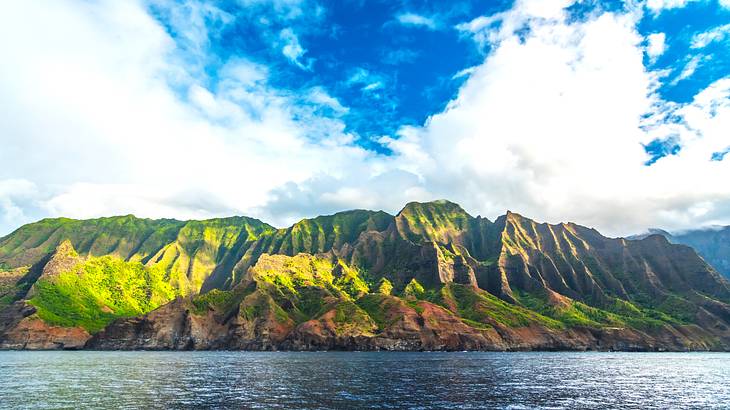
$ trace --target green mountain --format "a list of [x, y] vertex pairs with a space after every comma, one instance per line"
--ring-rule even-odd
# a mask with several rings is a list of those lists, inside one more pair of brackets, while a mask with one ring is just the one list
[[409, 203], [395, 216], [382, 212], [355, 210], [300, 221], [287, 229], [276, 229], [258, 220], [240, 217], [202, 221], [146, 220], [129, 216], [82, 221], [51, 219], [24, 226], [0, 241], [0, 348], [196, 349], [521, 350], [529, 349], [722, 350], [730, 349], [730, 284], [688, 246], [672, 244], [659, 234], [636, 240], [606, 238], [592, 229], [573, 224], [544, 225], [510, 212], [493, 221], [469, 215], [458, 205], [444, 200], [427, 203]]
[[[657, 229], [651, 229], [649, 233], [658, 234], [664, 236], [672, 243], [684, 244], [693, 248], [709, 263], [727, 278], [730, 278], [730, 226], [713, 228], [692, 230], [675, 233], [671, 233]], [[637, 238], [643, 237], [647, 235], [638, 235]]]

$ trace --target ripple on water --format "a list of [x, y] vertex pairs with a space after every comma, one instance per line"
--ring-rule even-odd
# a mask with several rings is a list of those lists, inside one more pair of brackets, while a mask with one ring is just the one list
[[3, 408], [159, 408], [182, 407], [309, 408], [504, 408], [508, 409], [555, 408], [724, 408], [730, 400], [730, 354], [715, 353], [363, 353], [216, 352], [0, 352], [0, 402]]

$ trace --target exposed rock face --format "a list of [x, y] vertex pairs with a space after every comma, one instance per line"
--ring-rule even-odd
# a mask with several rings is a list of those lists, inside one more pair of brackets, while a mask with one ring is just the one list
[[57, 349], [79, 349], [84, 347], [91, 335], [83, 329], [78, 327], [63, 327], [50, 325], [34, 315], [36, 309], [24, 302], [19, 301], [0, 312], [0, 349], [25, 349], [34, 350]]
[[[115, 349], [468, 350], [730, 350], [730, 284], [689, 247], [674, 245], [658, 234], [639, 240], [605, 238], [595, 230], [572, 224], [544, 225], [510, 212], [493, 222], [467, 214], [460, 206], [446, 201], [408, 204], [398, 215], [359, 210], [304, 220], [284, 230], [245, 217], [196, 222], [135, 220], [128, 217], [89, 221], [47, 220], [25, 227], [0, 240], [0, 262], [12, 269], [22, 269], [19, 262], [33, 262], [21, 279], [12, 276], [16, 289], [30, 289], [30, 293], [16, 292], [2, 316], [1, 348], [78, 348]], [[23, 301], [35, 296], [34, 283], [67, 273], [76, 263], [102, 254], [145, 265], [137, 270], [133, 282], [147, 280], [147, 286], [130, 287], [121, 297], [134, 299], [121, 306], [109, 298], [110, 287], [75, 295], [65, 287], [64, 295], [108, 303], [100, 308], [121, 317], [92, 335], [80, 328], [49, 326]], [[174, 290], [178, 298], [150, 312], [166, 295]], [[157, 268], [164, 272], [165, 284], [149, 281]], [[56, 312], [46, 306], [47, 315], [63, 315], [63, 308]], [[56, 243], [56, 252], [43, 254], [42, 250]]]

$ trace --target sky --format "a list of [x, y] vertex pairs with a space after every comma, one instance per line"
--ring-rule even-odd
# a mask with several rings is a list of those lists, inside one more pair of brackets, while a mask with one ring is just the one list
[[461, 204], [469, 213], [493, 219], [509, 210], [543, 222], [577, 222], [613, 236], [633, 234], [654, 227], [677, 231], [730, 223], [730, 0], [571, 1], [561, 0], [473, 1], [349, 0], [123, 0], [2, 0], [0, 10], [0, 235], [44, 217], [88, 218], [132, 214], [141, 217], [195, 219], [247, 214], [282, 228], [302, 218], [357, 208], [397, 212], [407, 202], [445, 198]]

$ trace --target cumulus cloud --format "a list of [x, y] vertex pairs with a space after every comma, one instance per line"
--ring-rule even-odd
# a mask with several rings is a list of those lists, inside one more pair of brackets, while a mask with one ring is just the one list
[[[661, 73], [649, 71], [643, 64], [644, 40], [636, 28], [638, 17], [635, 12], [598, 14], [584, 21], [572, 21], [564, 9], [570, 2], [518, 1], [512, 10], [460, 25], [478, 42], [488, 42], [491, 50], [483, 64], [462, 74], [469, 78], [444, 112], [431, 116], [423, 127], [402, 127], [399, 137], [383, 137], [380, 141], [396, 154], [391, 163], [385, 163], [415, 177], [390, 195], [389, 202], [408, 189], [418, 198], [449, 198], [463, 204], [469, 211], [493, 218], [510, 208], [537, 219], [555, 222], [570, 220], [596, 227], [609, 234], [628, 234], [653, 226], [675, 228], [730, 222], [727, 212], [730, 192], [721, 182], [730, 176], [729, 161], [711, 161], [712, 156], [728, 146], [721, 136], [730, 130], [725, 81], [718, 82], [696, 96], [691, 104], [679, 105], [662, 101], [657, 92]], [[644, 148], [654, 140], [674, 140], [673, 155], [653, 159]], [[374, 182], [360, 182], [358, 191], [363, 198], [378, 197]], [[335, 193], [349, 182], [337, 179], [319, 187], [318, 192]]]
[[[316, 92], [306, 101], [268, 87], [266, 69], [244, 60], [231, 60], [220, 69], [216, 83], [199, 80], [177, 63], [186, 55], [139, 1], [84, 3], [55, 1], [15, 2], [0, 13], [0, 52], [9, 64], [0, 64], [0, 104], [5, 108], [0, 115], [2, 138], [0, 181], [22, 179], [35, 184], [35, 202], [44, 215], [87, 217], [133, 213], [141, 216], [186, 218], [248, 213], [266, 203], [271, 187], [304, 180], [318, 174], [335, 174], [349, 164], [364, 162], [370, 153], [353, 145], [339, 120], [316, 115], [316, 107], [322, 104], [332, 107], [335, 102]], [[0, 229], [4, 233], [39, 216], [23, 212], [13, 188], [0, 191], [4, 219]]]
[[[494, 50], [474, 72], [445, 112], [432, 116], [423, 128], [408, 130], [407, 138], [389, 143], [427, 182], [430, 191], [462, 201], [471, 209], [493, 216], [518, 204], [520, 210], [539, 219], [557, 221], [569, 218], [600, 227], [611, 233], [622, 233], [647, 225], [667, 226], [715, 219], [710, 209], [729, 200], [730, 192], [710, 181], [721, 181], [730, 169], [726, 162], [709, 162], [711, 153], [727, 145], [713, 136], [729, 130], [725, 122], [730, 114], [723, 99], [724, 83], [719, 83], [697, 96], [692, 104], [679, 108], [663, 102], [656, 96], [657, 74], [644, 68], [635, 14], [604, 13], [585, 22], [571, 22], [558, 2], [518, 1], [515, 9], [499, 16], [501, 24], [495, 25], [487, 21], [469, 26], [479, 41], [489, 40]], [[681, 151], [646, 167], [645, 143], [677, 134]], [[662, 121], [669, 111], [678, 119], [673, 125]]]
[[[357, 207], [397, 211], [406, 201], [448, 198], [461, 203], [471, 212], [493, 218], [509, 209], [549, 222], [569, 220], [596, 227], [609, 234], [630, 234], [652, 226], [674, 229], [730, 222], [730, 161], [717, 157], [728, 148], [727, 132], [730, 128], [730, 78], [721, 79], [697, 94], [689, 104], [671, 104], [658, 97], [660, 74], [643, 66], [647, 41], [637, 31], [638, 12], [600, 12], [576, 22], [565, 10], [571, 1], [518, 0], [511, 10], [458, 25], [462, 34], [489, 48], [483, 63], [458, 74], [467, 80], [445, 110], [430, 117], [422, 126], [402, 127], [396, 136], [383, 136], [379, 141], [393, 153], [388, 157], [357, 146], [342, 119], [347, 109], [322, 87], [310, 87], [298, 94], [271, 87], [269, 69], [241, 57], [222, 62], [214, 81], [182, 62], [206, 47], [205, 36], [215, 35], [214, 24], [187, 47], [171, 36], [139, 1], [76, 2], [43, 0], [13, 3], [0, 14], [0, 54], [13, 64], [0, 64], [0, 139], [0, 233], [41, 216], [91, 217], [132, 213], [146, 217], [198, 218], [236, 214], [252, 215], [282, 226], [302, 217]], [[389, 84], [368, 70], [357, 70], [348, 84], [366, 94]], [[679, 148], [651, 163], [644, 146], [671, 138]], [[297, 1], [282, 1], [279, 6], [293, 14], [307, 12]], [[290, 48], [291, 57], [303, 63], [304, 49]], [[227, 24], [222, 16], [207, 10], [218, 24]]]

